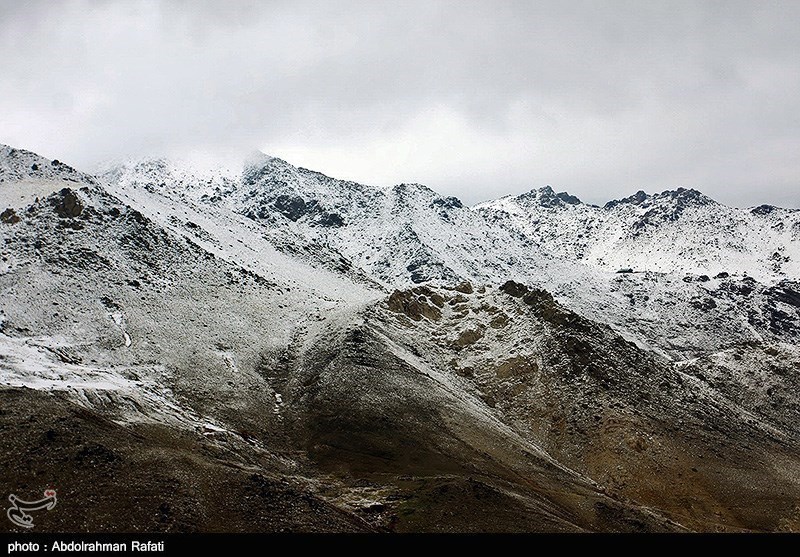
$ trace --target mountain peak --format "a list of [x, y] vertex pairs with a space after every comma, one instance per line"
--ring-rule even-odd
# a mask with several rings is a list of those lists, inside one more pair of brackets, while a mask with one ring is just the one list
[[22, 149], [20, 149], [4, 144], [0, 144], [0, 161], [3, 161], [7, 165], [14, 165], [18, 166], [32, 162], [35, 163], [50, 163], [51, 161], [33, 152]]
[[243, 165], [242, 176], [244, 183], [253, 184], [262, 181], [265, 177], [269, 177], [285, 181], [297, 182], [298, 178], [298, 169], [290, 163], [282, 159], [265, 154], [259, 151], [253, 151], [245, 160]]
[[634, 194], [625, 198], [613, 200], [606, 203], [604, 209], [610, 209], [620, 205], [634, 205], [646, 207], [655, 204], [663, 202], [668, 202], [673, 203], [677, 206], [682, 207], [693, 205], [700, 206], [717, 204], [717, 202], [696, 189], [679, 187], [674, 190], [667, 190], [651, 195], [642, 190], [638, 191]]
[[36, 153], [22, 149], [18, 149], [4, 144], [0, 144], [0, 182], [27, 179], [44, 179], [48, 180], [59, 179], [67, 181], [93, 183], [93, 179], [70, 166], [56, 159], [50, 160]]
[[259, 150], [252, 150], [244, 159], [243, 164], [243, 168], [247, 169], [252, 168], [257, 168], [259, 169], [264, 167], [277, 158], [266, 154]]
[[693, 203], [701, 205], [717, 204], [714, 200], [696, 189], [680, 187], [674, 190], [667, 190], [656, 196], [658, 196], [688, 203]]
[[414, 182], [412, 183], [402, 183], [394, 185], [391, 189], [396, 192], [419, 191], [425, 192], [427, 194], [439, 195], [429, 187], [423, 184]]
[[545, 207], [561, 207], [567, 205], [578, 205], [582, 203], [579, 198], [564, 191], [556, 193], [549, 184], [537, 189], [533, 189], [516, 197], [517, 201], [521, 202], [527, 205], [537, 205]]

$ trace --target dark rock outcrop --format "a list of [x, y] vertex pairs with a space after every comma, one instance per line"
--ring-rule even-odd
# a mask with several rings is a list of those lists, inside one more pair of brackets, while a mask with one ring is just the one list
[[19, 223], [21, 219], [17, 213], [12, 208], [8, 208], [1, 213], [0, 214], [0, 222], [7, 224], [14, 224]]
[[765, 216], [770, 214], [775, 211], [776, 207], [768, 204], [764, 204], [759, 206], [752, 209], [751, 212], [752, 214], [760, 216]]
[[390, 296], [387, 303], [390, 311], [404, 314], [414, 321], [419, 321], [424, 317], [435, 321], [441, 319], [441, 310], [435, 305], [429, 304], [426, 296], [414, 290], [405, 291], [395, 290]]
[[309, 209], [305, 200], [298, 196], [281, 195], [274, 199], [273, 205], [276, 210], [291, 220], [296, 221], [308, 213]]
[[517, 298], [521, 297], [527, 293], [529, 289], [526, 285], [510, 280], [503, 284], [500, 288], [500, 290], [512, 296]]
[[50, 196], [49, 200], [57, 215], [62, 218], [74, 218], [80, 216], [84, 208], [83, 204], [75, 192], [69, 188], [64, 188], [59, 192]]
[[482, 338], [483, 338], [484, 334], [482, 330], [475, 328], [477, 329], [469, 329], [462, 331], [456, 339], [452, 342], [452, 346], [457, 349], [474, 344]]
[[457, 291], [466, 294], [472, 294], [474, 291], [472, 284], [468, 281], [464, 281], [453, 287]]

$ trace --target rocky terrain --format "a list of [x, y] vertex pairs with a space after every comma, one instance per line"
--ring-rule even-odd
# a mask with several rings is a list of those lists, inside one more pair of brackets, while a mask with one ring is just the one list
[[597, 207], [547, 188], [470, 207], [415, 183], [381, 189], [333, 179], [262, 154], [251, 155], [240, 169], [200, 169], [180, 161], [142, 160], [116, 164], [93, 176], [23, 150], [3, 146], [0, 150], [0, 466], [3, 486], [23, 498], [57, 488], [59, 507], [35, 517], [37, 531], [531, 531], [800, 531], [800, 266], [800, 211], [763, 206], [745, 210], [723, 206], [691, 189], [636, 195]]

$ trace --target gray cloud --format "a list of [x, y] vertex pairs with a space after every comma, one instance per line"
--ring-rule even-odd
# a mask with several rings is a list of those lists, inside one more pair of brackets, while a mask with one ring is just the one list
[[128, 2], [124, 1], [26, 2], [0, 0], [0, 140], [87, 167], [107, 158], [129, 155], [246, 151], [256, 147], [332, 175], [377, 184], [417, 181], [472, 202], [551, 183], [596, 203], [644, 189], [651, 191], [681, 186], [696, 187], [724, 202], [741, 206], [765, 202], [800, 207], [800, 33], [800, 2], [600, 2], [426, 1]]

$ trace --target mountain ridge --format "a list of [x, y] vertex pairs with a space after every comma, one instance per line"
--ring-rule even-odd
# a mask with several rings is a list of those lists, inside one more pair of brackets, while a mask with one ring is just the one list
[[[712, 267], [713, 263], [736, 254], [746, 259], [739, 271], [768, 280], [778, 280], [783, 275], [793, 277], [799, 272], [797, 240], [800, 235], [800, 211], [764, 206], [744, 210], [723, 205], [694, 189], [679, 188], [651, 194], [640, 191], [628, 197], [610, 201], [601, 207], [585, 203], [566, 192], [557, 193], [549, 186], [467, 207], [456, 198], [443, 196], [426, 186], [418, 184], [400, 184], [385, 188], [377, 188], [355, 182], [338, 180], [312, 170], [296, 167], [281, 159], [267, 158], [265, 163], [246, 175], [247, 191], [228, 192], [228, 202], [252, 216], [271, 213], [276, 201], [287, 217], [297, 222], [312, 213], [318, 225], [346, 226], [347, 215], [377, 209], [388, 197], [413, 206], [436, 205], [440, 218], [449, 219], [457, 208], [480, 214], [489, 226], [484, 234], [497, 235], [496, 222], [512, 236], [523, 237], [529, 245], [538, 246], [559, 257], [607, 268], [633, 267], [661, 272], [674, 268], [701, 274], [715, 274], [733, 270]], [[692, 238], [692, 246], [682, 246], [668, 224], [685, 222], [688, 230], [705, 230], [706, 234], [714, 229], [714, 218], [725, 217], [725, 227], [732, 232], [725, 245], [703, 247], [707, 251], [702, 257], [685, 255], [704, 237]], [[755, 227], [763, 230], [755, 235], [765, 239], [760, 246], [744, 240], [745, 231]], [[652, 262], [647, 260], [639, 246], [645, 239], [658, 253]], [[565, 233], [572, 234], [568, 244], [578, 249], [567, 248], [556, 238]], [[574, 212], [575, 218], [550, 214], [550, 209]], [[470, 216], [468, 227], [481, 229]], [[676, 246], [672, 251], [664, 251], [664, 245]], [[768, 252], [770, 243], [777, 249]]]
[[[499, 283], [511, 279], [534, 284], [550, 291], [571, 309], [614, 327], [633, 340], [681, 359], [683, 350], [697, 351], [704, 342], [719, 345], [719, 340], [699, 337], [676, 351], [675, 343], [653, 336], [649, 321], [626, 315], [635, 297], [641, 297], [650, 315], [661, 315], [672, 327], [685, 328], [676, 317], [664, 315], [664, 304], [678, 304], [688, 315], [697, 311], [694, 307], [732, 281], [740, 282], [730, 292], [753, 290], [746, 282], [751, 276], [764, 284], [764, 289], [798, 277], [800, 218], [794, 212], [772, 211], [762, 215], [706, 203], [696, 190], [674, 190], [675, 194], [656, 194], [656, 205], [647, 205], [648, 195], [633, 195], [635, 203], [622, 203], [610, 210], [581, 203], [563, 203], [557, 208], [534, 205], [535, 212], [516, 206], [513, 197], [503, 198], [511, 211], [489, 207], [468, 208], [421, 185], [400, 185], [382, 189], [332, 178], [265, 155], [249, 179], [225, 169], [200, 172], [160, 159], [126, 165], [104, 176], [110, 191], [141, 204], [187, 204], [194, 211], [230, 211], [251, 220], [272, 249], [292, 257], [389, 291], [419, 284], [453, 285], [463, 281]], [[533, 190], [554, 197], [551, 187]], [[181, 210], [170, 210], [172, 219], [182, 219]], [[625, 268], [636, 272], [626, 277], [616, 273]], [[743, 338], [749, 335], [743, 327], [734, 337]], [[706, 277], [731, 277], [703, 282]], [[777, 236], [785, 245], [772, 243]]]

